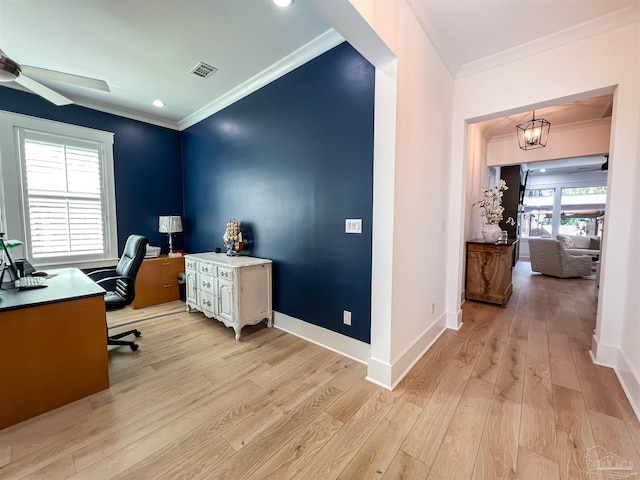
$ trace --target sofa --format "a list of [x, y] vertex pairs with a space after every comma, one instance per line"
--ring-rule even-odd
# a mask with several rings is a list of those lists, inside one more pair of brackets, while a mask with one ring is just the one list
[[561, 242], [568, 253], [572, 255], [585, 255], [595, 257], [600, 255], [600, 237], [594, 236], [581, 236], [575, 235], [557, 234], [556, 239]]
[[588, 276], [592, 274], [592, 258], [588, 255], [572, 255], [564, 247], [563, 243], [557, 239], [543, 238], [528, 238], [531, 266], [532, 271], [551, 276], [562, 278], [570, 278], [575, 277]]

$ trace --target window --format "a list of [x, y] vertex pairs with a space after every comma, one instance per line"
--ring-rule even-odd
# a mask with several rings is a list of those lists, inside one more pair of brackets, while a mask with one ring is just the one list
[[25, 242], [24, 254], [37, 266], [59, 265], [97, 266], [117, 257], [112, 151], [113, 135], [109, 133], [12, 114], [2, 114], [3, 121], [0, 125], [0, 139], [5, 146], [7, 136], [13, 137], [11, 142], [16, 148], [2, 147], [3, 191], [7, 229], [9, 238], [19, 238]]
[[605, 213], [607, 186], [585, 186], [575, 182], [576, 186], [565, 186], [558, 182], [557, 188], [550, 188], [527, 189], [524, 197], [522, 219], [523, 237], [555, 237], [558, 233], [572, 235], [595, 236], [601, 236], [602, 223], [599, 218]]
[[601, 226], [600, 217], [604, 214], [606, 199], [606, 186], [598, 186], [595, 187], [562, 188], [561, 207], [561, 214], [559, 232], [560, 234], [576, 235], [601, 236]]
[[524, 196], [523, 235], [529, 237], [550, 237], [552, 234], [552, 225], [553, 211], [555, 192], [555, 188], [548, 188], [546, 189], [527, 189]]

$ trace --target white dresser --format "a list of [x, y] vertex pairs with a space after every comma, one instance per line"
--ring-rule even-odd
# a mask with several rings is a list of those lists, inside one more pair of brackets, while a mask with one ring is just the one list
[[269, 328], [272, 324], [272, 301], [271, 297], [272, 273], [272, 264], [271, 260], [243, 256], [231, 257], [223, 253], [202, 253], [185, 255], [186, 281], [186, 306], [188, 313], [194, 310], [202, 312], [205, 316], [216, 319], [225, 325], [234, 329], [236, 340], [239, 340], [242, 327], [246, 325], [254, 325], [266, 319]]

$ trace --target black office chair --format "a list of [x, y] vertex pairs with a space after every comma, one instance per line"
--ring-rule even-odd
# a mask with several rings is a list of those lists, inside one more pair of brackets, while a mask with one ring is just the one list
[[[100, 279], [95, 283], [100, 284], [110, 281], [115, 281], [115, 290], [107, 292], [105, 296], [106, 311], [118, 310], [132, 303], [135, 297], [135, 279], [146, 252], [148, 241], [146, 237], [138, 235], [130, 235], [127, 240], [125, 246], [122, 256], [115, 268], [103, 269], [97, 270], [87, 275], [91, 276], [98, 273], [111, 272], [115, 272], [115, 275]], [[132, 341], [121, 340], [121, 338], [132, 334], [136, 337], [140, 336], [141, 332], [136, 329], [109, 336], [107, 333], [108, 345], [127, 345], [134, 351], [138, 350], [138, 345]]]

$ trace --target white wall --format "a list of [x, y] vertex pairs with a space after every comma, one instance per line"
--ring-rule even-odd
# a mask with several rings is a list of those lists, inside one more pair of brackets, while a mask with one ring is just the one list
[[[453, 80], [408, 6], [403, 0], [395, 1], [351, 0], [347, 7], [339, 1], [310, 0], [312, 4], [350, 44], [376, 66], [376, 106], [375, 121], [373, 261], [371, 355], [369, 361], [368, 378], [387, 387], [394, 386], [443, 330], [445, 321], [445, 287], [447, 239], [442, 223], [447, 220], [448, 202], [448, 182], [453, 94]], [[386, 52], [392, 52], [394, 59], [390, 61]], [[356, 17], [348, 6], [357, 11]], [[392, 104], [396, 111], [389, 111]]]
[[[631, 268], [637, 268], [636, 230], [637, 216], [637, 202], [638, 138], [639, 134], [640, 84], [639, 64], [640, 54], [640, 25], [636, 23], [616, 30], [581, 40], [535, 55], [456, 80], [454, 96], [451, 191], [464, 192], [466, 173], [466, 120], [504, 116], [507, 111], [526, 111], [543, 105], [558, 104], [569, 98], [576, 100], [593, 96], [615, 88], [610, 153], [610, 165], [608, 185], [608, 211], [606, 224], [596, 334], [594, 338], [593, 352], [598, 363], [614, 366], [619, 352], [623, 351], [622, 336], [628, 322], [638, 322], [630, 315], [629, 306], [636, 303], [628, 298], [637, 294], [629, 282]], [[461, 274], [462, 262], [459, 252], [464, 239], [463, 215], [465, 202], [469, 201], [461, 194], [451, 199], [451, 226], [457, 225], [457, 231], [452, 233], [452, 241], [456, 246], [449, 253], [449, 266]], [[459, 282], [449, 281], [447, 295], [448, 306], [459, 299]]]
[[611, 118], [607, 118], [577, 123], [555, 127], [552, 125], [546, 147], [527, 151], [519, 148], [516, 134], [498, 136], [491, 139], [488, 145], [487, 161], [488, 165], [513, 165], [545, 160], [565, 159], [566, 158], [604, 154], [609, 153], [609, 147], [611, 128]]
[[[624, 314], [625, 319], [622, 338], [622, 347], [618, 354], [616, 365], [616, 370], [631, 401], [637, 416], [640, 418], [640, 296], [640, 254], [640, 221], [637, 214], [637, 209], [640, 205], [640, 187], [635, 190], [635, 201], [631, 210], [635, 210], [635, 219], [632, 225], [631, 234], [631, 254], [628, 259], [629, 266], [627, 283], [629, 290], [626, 299]], [[636, 169], [635, 186], [640, 185], [640, 169]], [[637, 158], [640, 158], [640, 140], [638, 144]]]

